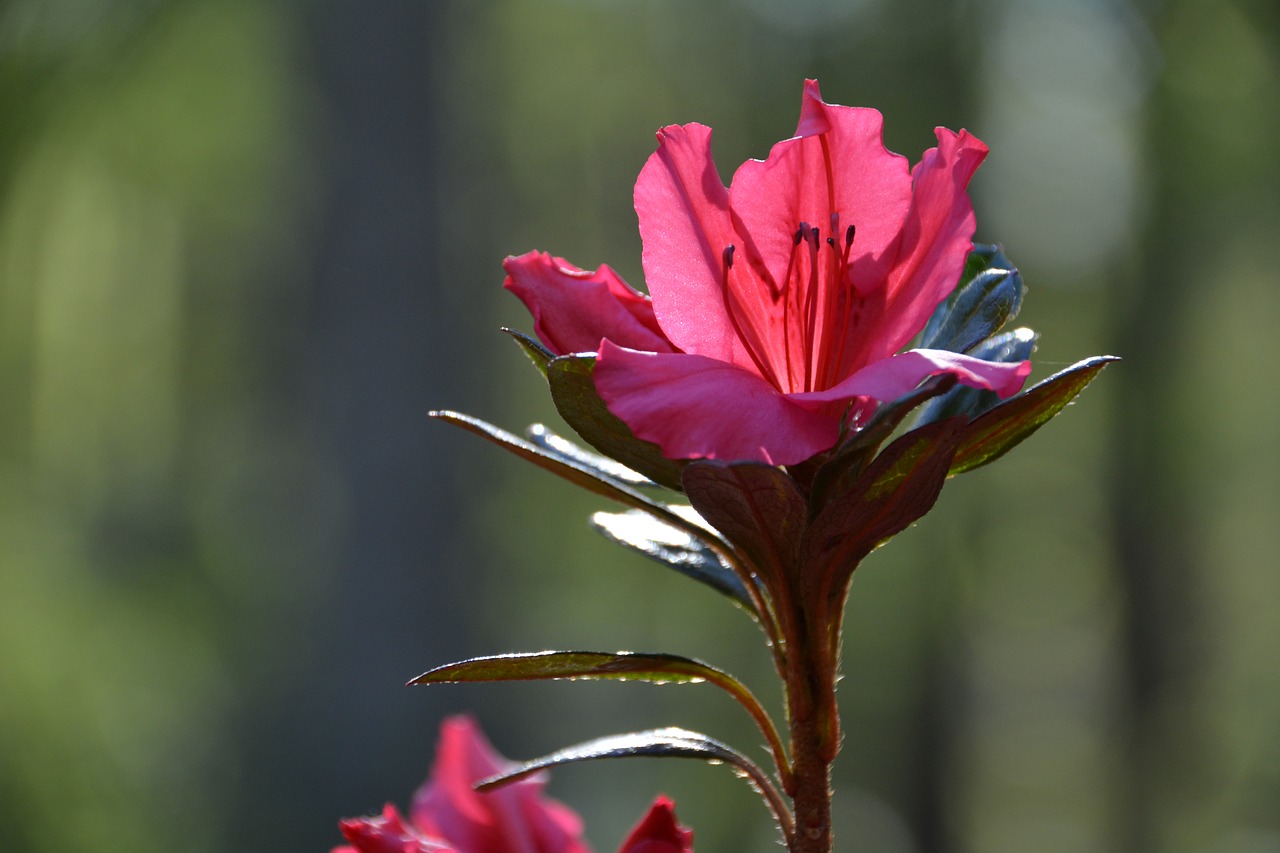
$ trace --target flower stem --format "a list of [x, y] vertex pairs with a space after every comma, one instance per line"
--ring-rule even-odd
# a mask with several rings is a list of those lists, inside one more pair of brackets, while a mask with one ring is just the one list
[[795, 819], [793, 831], [788, 839], [789, 853], [830, 853], [832, 848], [830, 766], [822, 756], [817, 725], [798, 725], [792, 730], [793, 742], [795, 788], [793, 798]]
[[802, 628], [802, 635], [787, 678], [787, 694], [790, 725], [793, 784], [789, 792], [793, 799], [794, 827], [787, 839], [789, 853], [830, 853], [832, 845], [830, 767], [838, 748], [839, 724], [835, 693], [835, 665], [826, 652], [826, 643], [820, 634], [816, 638]]

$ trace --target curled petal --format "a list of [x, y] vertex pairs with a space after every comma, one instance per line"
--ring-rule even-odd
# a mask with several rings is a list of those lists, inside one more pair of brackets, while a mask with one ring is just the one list
[[610, 410], [640, 438], [659, 444], [664, 455], [671, 459], [694, 458], [752, 460], [777, 465], [795, 464], [833, 445], [838, 435], [838, 419], [818, 405], [799, 406], [752, 372], [700, 355], [643, 353], [615, 346], [606, 341], [602, 345], [594, 372], [596, 387]]
[[878, 361], [866, 366], [832, 388], [823, 391], [792, 394], [787, 396], [799, 405], [820, 407], [860, 397], [869, 397], [882, 401], [894, 400], [912, 391], [927, 377], [944, 374], [955, 375], [960, 383], [976, 388], [994, 391], [1003, 398], [1011, 396], [1019, 391], [1031, 369], [1031, 362], [1003, 363], [987, 361], [966, 355], [943, 350], [915, 349]]
[[517, 257], [509, 257], [503, 262], [507, 275], [504, 286], [522, 300], [534, 318], [535, 330], [540, 340], [557, 355], [596, 350], [601, 340], [607, 338], [623, 346], [655, 352], [669, 352], [673, 349], [658, 326], [650, 299], [630, 287], [607, 265], [589, 272], [543, 252], [530, 252]]
[[693, 832], [679, 825], [676, 819], [674, 804], [669, 798], [659, 796], [655, 801], [646, 815], [633, 829], [619, 849], [619, 853], [692, 853]]

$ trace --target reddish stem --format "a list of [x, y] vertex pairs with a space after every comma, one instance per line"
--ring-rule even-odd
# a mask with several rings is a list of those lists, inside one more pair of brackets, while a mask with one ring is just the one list
[[832, 845], [830, 767], [838, 747], [838, 716], [835, 698], [835, 664], [827, 653], [826, 630], [809, 631], [806, 619], [802, 619], [799, 636], [791, 643], [794, 651], [787, 674], [787, 692], [793, 769], [791, 793], [794, 809], [794, 828], [787, 840], [789, 853], [830, 853]]

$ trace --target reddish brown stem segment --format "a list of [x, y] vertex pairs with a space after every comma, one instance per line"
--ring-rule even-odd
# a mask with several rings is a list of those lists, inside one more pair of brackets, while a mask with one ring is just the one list
[[831, 853], [832, 846], [830, 766], [838, 746], [838, 714], [835, 699], [835, 667], [826, 651], [825, 632], [817, 632], [820, 636], [811, 636], [802, 624], [802, 635], [793, 646], [796, 652], [787, 673], [787, 695], [791, 737], [792, 785], [789, 791], [793, 800], [794, 826], [787, 839], [789, 853]]

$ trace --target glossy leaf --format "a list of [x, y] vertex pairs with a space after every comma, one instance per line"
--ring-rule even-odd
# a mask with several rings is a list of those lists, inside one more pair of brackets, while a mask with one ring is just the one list
[[779, 468], [756, 462], [728, 462], [720, 460], [699, 460], [688, 465], [684, 472], [685, 491], [694, 509], [724, 537], [748, 556], [753, 566], [762, 573], [769, 590], [777, 590], [793, 572], [798, 556], [799, 544], [807, 523], [807, 505], [794, 480]]
[[636, 680], [659, 684], [690, 684], [707, 682], [722, 689], [747, 710], [768, 741], [780, 768], [786, 768], [786, 757], [778, 734], [765, 710], [746, 686], [729, 674], [698, 660], [661, 653], [558, 651], [481, 657], [437, 667], [413, 679], [409, 684], [481, 682], [566, 679], [575, 680]]
[[[432, 417], [461, 427], [589, 491], [633, 508], [643, 510], [666, 524], [700, 538], [722, 558], [730, 560], [733, 552], [729, 545], [699, 525], [682, 517], [666, 505], [655, 501], [627, 485], [602, 476], [598, 471], [539, 447], [480, 419], [450, 411], [437, 411], [429, 413]], [[750, 607], [750, 612], [757, 616], [761, 615], [759, 607]]]
[[953, 475], [969, 471], [995, 460], [1025, 439], [1062, 410], [1091, 382], [1106, 365], [1119, 359], [1112, 356], [1099, 356], [1084, 360], [1056, 374], [1017, 396], [998, 405], [967, 425], [962, 432], [949, 473]]
[[921, 337], [921, 347], [966, 353], [997, 332], [1016, 314], [1020, 306], [1023, 290], [1021, 277], [1017, 270], [989, 269], [982, 272], [957, 292], [934, 313], [942, 312], [941, 318], [932, 331], [931, 337]]
[[533, 424], [526, 428], [525, 434], [529, 441], [545, 451], [567, 461], [578, 464], [595, 472], [602, 477], [631, 486], [653, 486], [657, 485], [644, 476], [609, 458], [592, 452], [578, 446], [558, 435], [542, 424]]
[[737, 769], [765, 799], [786, 836], [791, 835], [791, 816], [780, 795], [760, 768], [745, 756], [722, 743], [703, 734], [675, 727], [670, 727], [603, 737], [564, 749], [543, 757], [519, 764], [506, 772], [480, 781], [474, 787], [482, 791], [517, 781], [542, 770], [565, 764], [591, 760], [619, 758], [665, 758], [670, 757], [699, 759], [715, 764], [726, 764]]
[[969, 255], [960, 283], [948, 298], [933, 313], [921, 334], [919, 346], [966, 353], [999, 330], [1019, 312], [1025, 288], [1020, 274], [998, 246], [977, 245]]
[[609, 411], [597, 392], [592, 376], [596, 356], [587, 353], [557, 357], [548, 364], [547, 373], [553, 400], [561, 416], [585, 441], [602, 453], [667, 488], [680, 490], [682, 463], [665, 458], [657, 445], [638, 439], [626, 425]]
[[547, 373], [547, 365], [556, 356], [538, 341], [528, 335], [517, 330], [503, 327], [502, 331], [509, 335], [517, 342], [533, 364], [545, 377]]
[[646, 512], [639, 510], [629, 510], [621, 513], [596, 512], [590, 518], [591, 526], [608, 539], [638, 552], [679, 572], [713, 587], [754, 613], [751, 596], [741, 579], [699, 538], [662, 522]]
[[[916, 423], [917, 426], [960, 415], [973, 419], [1002, 402], [999, 395], [993, 391], [960, 385], [933, 400], [922, 409]], [[1004, 363], [1020, 362], [1030, 358], [1039, 335], [1028, 328], [1020, 328], [993, 337], [979, 344], [970, 354], [985, 360]]]

